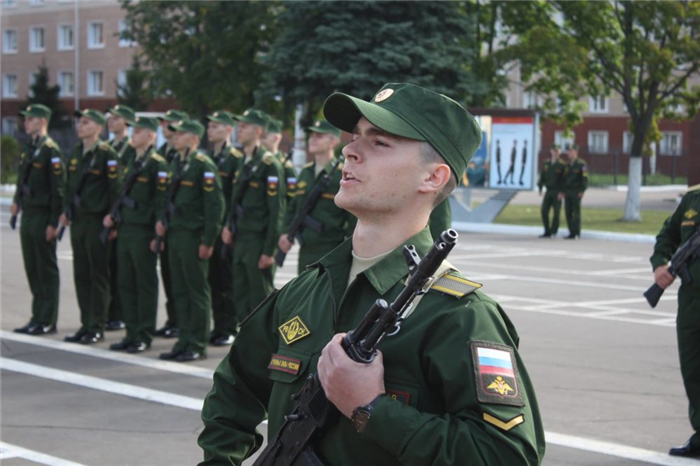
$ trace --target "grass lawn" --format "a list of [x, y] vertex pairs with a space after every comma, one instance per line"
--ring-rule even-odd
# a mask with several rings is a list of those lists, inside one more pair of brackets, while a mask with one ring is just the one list
[[[674, 184], [683, 185], [687, 185], [687, 177], [677, 176], [673, 179], [670, 176], [661, 174], [655, 174], [653, 175], [647, 175], [644, 185], [647, 186], [657, 186]], [[612, 174], [593, 173], [589, 173], [589, 187], [605, 187], [614, 185], [614, 178]], [[622, 186], [626, 186], [628, 183], [628, 175], [625, 173], [617, 175], [617, 185]]]
[[[623, 209], [582, 208], [582, 230], [596, 230], [623, 233], [658, 234], [663, 223], [670, 213], [663, 211], [642, 211], [642, 222], [624, 222], [620, 221], [623, 215]], [[540, 206], [508, 205], [497, 218], [495, 223], [534, 226], [541, 226]], [[563, 204], [560, 216], [560, 231], [566, 231], [567, 227]]]

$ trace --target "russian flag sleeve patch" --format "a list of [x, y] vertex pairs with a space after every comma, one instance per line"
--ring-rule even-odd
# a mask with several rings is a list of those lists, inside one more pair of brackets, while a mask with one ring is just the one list
[[508, 346], [490, 342], [478, 341], [472, 341], [470, 344], [475, 373], [476, 389], [479, 401], [485, 403], [508, 405], [524, 407], [523, 397], [519, 385], [519, 377], [514, 350]]

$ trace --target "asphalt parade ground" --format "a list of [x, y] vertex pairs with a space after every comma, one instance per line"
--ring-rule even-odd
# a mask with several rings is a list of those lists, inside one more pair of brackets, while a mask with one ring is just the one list
[[[667, 457], [668, 447], [685, 442], [692, 433], [687, 418], [687, 403], [680, 375], [675, 334], [676, 284], [666, 292], [656, 309], [651, 309], [641, 295], [653, 281], [648, 260], [652, 245], [625, 242], [549, 240], [518, 236], [464, 233], [449, 259], [469, 278], [484, 284], [483, 290], [501, 303], [517, 327], [521, 338], [520, 349], [535, 384], [548, 440], [545, 465], [700, 465], [699, 461]], [[229, 349], [210, 347], [208, 360], [185, 364], [160, 361], [157, 354], [170, 350], [173, 340], [156, 339], [151, 350], [136, 356], [108, 351], [108, 346], [124, 337], [122, 332], [108, 332], [104, 341], [91, 347], [63, 342], [63, 337], [78, 330], [79, 320], [72, 278], [72, 254], [67, 236], [60, 245], [61, 295], [58, 335], [31, 337], [12, 333], [12, 329], [27, 323], [31, 300], [23, 268], [18, 233], [9, 229], [6, 209], [0, 214], [2, 290], [1, 357], [1, 438], [0, 457], [3, 465], [194, 465], [202, 458], [196, 440], [202, 426], [199, 413], [204, 397], [210, 388], [213, 370]], [[277, 275], [278, 286], [293, 278], [297, 255], [294, 249]], [[164, 324], [165, 312], [161, 295], [158, 324]]]

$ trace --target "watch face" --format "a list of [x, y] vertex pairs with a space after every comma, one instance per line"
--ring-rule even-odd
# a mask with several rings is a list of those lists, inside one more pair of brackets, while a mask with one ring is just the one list
[[354, 422], [355, 426], [358, 432], [362, 433], [365, 429], [368, 421], [370, 417], [370, 413], [366, 411], [362, 410], [357, 413]]

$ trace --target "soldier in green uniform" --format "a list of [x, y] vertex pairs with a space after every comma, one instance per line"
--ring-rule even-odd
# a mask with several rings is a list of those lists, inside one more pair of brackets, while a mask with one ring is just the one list
[[[205, 400], [202, 415], [205, 427], [198, 440], [205, 453], [202, 465], [239, 464], [262, 446], [262, 437], [255, 427], [267, 416], [269, 437], [273, 436], [295, 405], [290, 396], [298, 391], [309, 374], [316, 372], [328, 398], [343, 416], [312, 446], [325, 465], [539, 465], [545, 450], [544, 432], [532, 383], [518, 351], [518, 334], [502, 308], [448, 263], [397, 333], [384, 339], [376, 359], [368, 365], [352, 362], [339, 344], [344, 333], [356, 327], [378, 297], [391, 303], [404, 288], [408, 270], [401, 246], [413, 245], [422, 257], [433, 243], [427, 226], [430, 212], [457, 184], [480, 141], [481, 131], [474, 118], [456, 101], [411, 84], [387, 84], [368, 102], [338, 92], [325, 100], [324, 115], [331, 124], [353, 134], [353, 141], [343, 149], [346, 161], [336, 203], [358, 217], [354, 236], [262, 303], [242, 325], [235, 343], [214, 374], [214, 387]], [[296, 464], [310, 464], [301, 459]]]
[[62, 209], [65, 186], [65, 173], [62, 154], [59, 147], [48, 135], [47, 130], [52, 111], [42, 104], [32, 104], [19, 113], [24, 116], [25, 131], [31, 138], [27, 148], [21, 156], [16, 193], [10, 208], [12, 217], [22, 211], [20, 230], [20, 238], [25, 270], [32, 295], [32, 307], [30, 321], [25, 326], [14, 329], [15, 332], [33, 335], [55, 333], [58, 313], [60, 279], [56, 254], [56, 240], [58, 232], [58, 219]]
[[222, 235], [223, 243], [233, 246], [233, 297], [238, 325], [273, 289], [273, 282], [275, 269], [274, 256], [284, 214], [284, 188], [282, 167], [274, 155], [263, 148], [260, 141], [267, 123], [264, 113], [251, 108], [238, 117], [238, 141], [243, 147], [244, 161], [240, 166], [235, 178], [233, 191]]
[[[128, 124], [134, 120], [135, 116], [134, 112], [130, 107], [123, 105], [117, 105], [107, 110], [107, 124], [108, 130], [114, 137], [108, 142], [116, 153], [122, 170], [128, 165], [128, 161], [133, 155], [134, 150], [130, 143], [128, 135]], [[118, 249], [116, 238], [112, 246], [113, 252], [110, 259], [110, 282], [111, 298], [105, 330], [110, 331], [120, 330], [125, 328], [125, 324], [122, 318], [122, 308], [119, 290], [118, 281], [117, 251]]]
[[177, 192], [172, 202], [161, 211], [156, 227], [156, 234], [163, 237], [167, 231], [161, 220], [168, 210], [170, 216], [167, 234], [170, 273], [179, 327], [179, 338], [171, 351], [159, 354], [161, 359], [183, 362], [206, 358], [206, 348], [210, 337], [211, 293], [207, 277], [209, 269], [209, 259], [212, 255], [216, 238], [220, 231], [225, 205], [222, 193], [221, 183], [217, 168], [211, 159], [197, 150], [204, 131], [203, 126], [194, 119], [170, 126], [171, 131], [175, 131], [174, 145], [180, 156], [171, 163], [171, 183], [176, 183]]
[[266, 114], [268, 118], [266, 129], [261, 140], [263, 147], [273, 154], [283, 167], [284, 173], [284, 181], [286, 185], [286, 200], [289, 204], [295, 195], [297, 187], [297, 174], [293, 164], [292, 160], [287, 158], [287, 154], [282, 153], [279, 148], [282, 137], [282, 121], [276, 119]]
[[[682, 378], [689, 401], [689, 413], [690, 423], [694, 432], [690, 439], [682, 446], [671, 448], [669, 454], [673, 456], [692, 457], [700, 457], [700, 311], [700, 260], [696, 259], [689, 264], [689, 271], [692, 281], [681, 284], [678, 294], [677, 334]], [[675, 278], [668, 272], [669, 262], [676, 250], [700, 227], [700, 184], [689, 189], [672, 216], [667, 219], [657, 237], [651, 261], [656, 283], [662, 288], [668, 288]]]
[[565, 193], [564, 197], [566, 218], [570, 234], [564, 239], [576, 239], [580, 238], [581, 230], [581, 201], [588, 184], [588, 172], [586, 162], [578, 157], [578, 146], [574, 144], [568, 150], [569, 164], [566, 169], [564, 185]]
[[121, 171], [116, 154], [109, 144], [98, 139], [107, 118], [101, 112], [92, 109], [74, 112], [78, 118], [77, 133], [81, 141], [68, 157], [67, 187], [63, 213], [60, 218], [60, 222], [64, 227], [70, 225], [71, 242], [73, 253], [74, 280], [80, 311], [81, 327], [75, 334], [65, 337], [65, 341], [92, 344], [102, 339], [110, 301], [110, 277], [109, 262], [112, 251], [111, 242], [106, 245], [102, 244], [99, 237], [103, 227], [102, 220], [118, 197], [121, 181]]
[[[212, 311], [214, 327], [210, 339], [210, 343], [215, 346], [223, 346], [231, 344], [236, 333], [236, 321], [233, 297], [233, 276], [232, 272], [233, 264], [228, 246], [221, 241], [220, 232], [217, 232], [217, 237], [214, 248], [214, 252], [209, 263], [209, 280], [212, 296]], [[243, 158], [243, 153], [229, 144], [235, 122], [231, 114], [220, 110], [208, 116], [208, 126], [207, 131], [208, 139], [212, 146], [210, 157], [217, 167], [222, 184], [222, 189], [227, 211], [230, 202], [235, 174]]]
[[[134, 150], [134, 154], [127, 162], [125, 169], [125, 180], [134, 178], [129, 192], [121, 193], [134, 202], [133, 208], [122, 204], [121, 211], [122, 219], [118, 226], [119, 241], [116, 245], [116, 253], [119, 262], [118, 291], [122, 305], [126, 329], [125, 339], [110, 346], [111, 350], [135, 353], [144, 351], [150, 347], [155, 331], [158, 295], [157, 258], [155, 251], [154, 229], [157, 213], [163, 210], [168, 182], [168, 168], [164, 158], [156, 153], [154, 147], [157, 135], [158, 121], [154, 118], [136, 117], [132, 123], [133, 133], [130, 143]], [[102, 222], [105, 227], [111, 228], [115, 226], [114, 219], [108, 214]]]
[[[542, 191], [544, 186], [546, 189], [541, 208], [541, 216], [544, 227], [544, 234], [539, 238], [548, 238], [555, 237], [558, 231], [560, 218], [561, 202], [564, 196], [564, 178], [566, 175], [567, 166], [560, 158], [560, 150], [558, 146], [554, 145], [550, 149], [550, 160], [546, 160], [541, 171], [538, 183], [539, 194], [542, 198]], [[553, 211], [551, 226], [549, 220], [550, 210]]]
[[[161, 273], [161, 277], [166, 298], [166, 308], [167, 320], [163, 327], [156, 331], [156, 335], [166, 338], [178, 338], [179, 332], [174, 301], [174, 294], [172, 288], [170, 276], [170, 268], [168, 262], [168, 248], [167, 243], [164, 243], [162, 252], [160, 253]], [[157, 153], [166, 159], [166, 163], [170, 166], [178, 153], [173, 144], [173, 140], [174, 132], [170, 131], [169, 125], [182, 121], [189, 120], [189, 116], [183, 111], [171, 109], [167, 111], [164, 115], [158, 117], [162, 134], [167, 141], [158, 148]]]
[[302, 273], [308, 265], [315, 263], [339, 245], [348, 237], [352, 235], [356, 222], [356, 217], [335, 205], [334, 199], [340, 187], [342, 164], [338, 165], [335, 171], [331, 173], [336, 161], [334, 153], [336, 147], [340, 142], [340, 131], [324, 120], [315, 122], [308, 130], [310, 133], [308, 150], [315, 160], [304, 166], [299, 176], [296, 195], [288, 207], [285, 216], [285, 227], [278, 243], [281, 250], [287, 253], [292, 246], [287, 234], [290, 224], [303, 210], [309, 194], [320, 179], [330, 173], [331, 179], [311, 211], [310, 216], [322, 226], [322, 232], [317, 232], [307, 227], [302, 230], [298, 263], [298, 274]]

